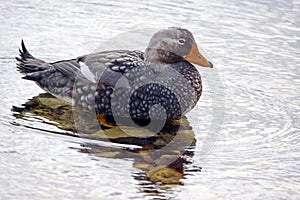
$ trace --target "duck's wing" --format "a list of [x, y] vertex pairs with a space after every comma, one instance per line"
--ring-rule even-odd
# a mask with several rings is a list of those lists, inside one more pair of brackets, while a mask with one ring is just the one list
[[115, 74], [112, 72], [119, 72], [119, 75], [123, 74], [136, 67], [144, 65], [144, 57], [143, 52], [139, 51], [132, 51], [121, 50], [117, 51], [108, 51], [91, 54], [85, 55], [77, 58], [77, 62], [79, 63], [81, 72], [91, 81], [98, 82], [108, 78], [108, 74], [106, 73]]
[[[131, 88], [131, 85], [127, 75], [133, 73], [129, 70], [136, 68], [145, 66], [144, 60], [143, 53], [139, 51], [128, 51], [122, 50], [120, 51], [109, 51], [90, 54], [83, 56], [77, 58], [76, 60], [80, 66], [80, 71], [83, 76], [91, 82], [95, 83], [96, 87], [94, 85], [86, 86], [81, 87], [81, 84], [78, 85], [78, 80], [76, 83], [76, 88], [73, 93], [73, 98], [75, 95], [75, 105], [83, 105], [83, 107], [87, 107], [94, 104], [97, 112], [103, 114], [112, 115], [111, 104], [112, 94], [121, 97], [125, 91]], [[77, 95], [82, 98], [76, 98]]]

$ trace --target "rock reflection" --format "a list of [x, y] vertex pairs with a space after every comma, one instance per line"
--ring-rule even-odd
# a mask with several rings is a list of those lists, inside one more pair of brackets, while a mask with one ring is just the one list
[[[188, 121], [185, 117], [179, 120], [167, 121], [162, 129], [157, 133], [144, 129], [138, 129], [124, 125], [118, 126], [112, 126], [108, 127], [102, 124], [100, 129], [93, 124], [91, 119], [85, 118], [76, 121], [80, 121], [80, 125], [75, 126], [72, 111], [72, 106], [48, 94], [41, 94], [34, 98], [23, 104], [23, 107], [13, 107], [14, 116], [19, 119], [28, 118], [28, 114], [44, 118], [50, 121], [52, 125], [56, 126], [63, 130], [74, 132], [74, 136], [91, 139], [81, 143], [81, 148], [77, 150], [83, 153], [88, 153], [97, 157], [101, 157], [117, 159], [133, 159], [133, 167], [142, 170], [132, 176], [139, 181], [139, 190], [150, 195], [163, 195], [166, 189], [176, 185], [182, 185], [181, 181], [184, 177], [185, 173], [185, 165], [192, 162], [193, 152], [196, 142], [194, 133]], [[87, 130], [78, 134], [77, 126]], [[92, 141], [105, 141], [105, 146]], [[80, 110], [83, 113], [88, 111]]]

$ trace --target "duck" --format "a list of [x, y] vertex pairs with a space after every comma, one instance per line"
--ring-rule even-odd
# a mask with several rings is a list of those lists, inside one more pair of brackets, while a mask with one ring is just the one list
[[187, 29], [176, 27], [172, 27], [160, 30], [153, 35], [148, 44], [144, 52], [137, 50], [114, 50], [98, 52], [85, 55], [72, 59], [53, 62], [47, 62], [33, 56], [26, 48], [23, 39], [21, 42], [20, 55], [16, 57], [17, 63], [17, 70], [23, 75], [23, 79], [34, 81], [40, 88], [56, 97], [64, 100], [72, 104], [96, 113], [97, 116], [127, 117], [134, 119], [156, 119], [177, 120], [193, 109], [199, 100], [202, 93], [202, 85], [201, 76], [195, 65], [204, 67], [213, 68], [213, 64], [201, 54], [195, 41], [193, 34]]

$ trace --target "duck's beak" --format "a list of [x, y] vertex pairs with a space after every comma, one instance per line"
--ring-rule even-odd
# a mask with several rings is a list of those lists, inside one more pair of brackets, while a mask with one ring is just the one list
[[208, 67], [213, 68], [213, 64], [206, 59], [199, 51], [198, 47], [194, 44], [193, 45], [190, 52], [187, 56], [184, 57], [184, 60], [190, 62], [204, 67]]

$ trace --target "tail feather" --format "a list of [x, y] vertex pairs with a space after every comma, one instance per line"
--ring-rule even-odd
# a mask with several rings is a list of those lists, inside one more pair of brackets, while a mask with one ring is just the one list
[[21, 40], [21, 44], [22, 50], [23, 51], [19, 50], [20, 51], [20, 55], [24, 60], [29, 59], [35, 59], [29, 52], [26, 48], [23, 40]]
[[[43, 70], [47, 69], [48, 66], [46, 62], [42, 60], [36, 58], [32, 56], [26, 48], [23, 39], [21, 42], [21, 48], [23, 49], [19, 49], [19, 53], [20, 53], [19, 57], [16, 57], [17, 63], [17, 67], [18, 71], [23, 74], [27, 74], [39, 71], [43, 71]], [[27, 76], [23, 77], [26, 78], [26, 77]]]
[[[67, 60], [50, 63], [44, 61], [36, 58], [29, 53], [24, 44], [23, 39], [21, 43], [20, 56], [16, 57], [17, 63], [16, 63], [18, 71], [24, 75], [22, 78], [24, 79], [33, 81], [44, 90], [49, 93], [57, 97], [65, 99], [70, 100], [72, 96], [73, 86], [75, 81], [80, 73], [80, 66], [76, 59]], [[83, 79], [84, 82], [87, 79]]]

